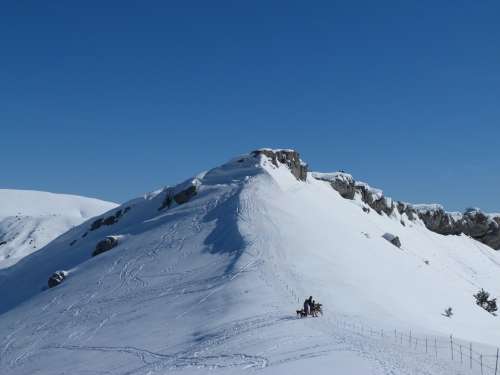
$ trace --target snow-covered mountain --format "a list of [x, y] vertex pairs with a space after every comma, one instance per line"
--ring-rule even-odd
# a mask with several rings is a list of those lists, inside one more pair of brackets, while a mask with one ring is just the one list
[[4, 268], [13, 264], [23, 257], [40, 249], [52, 240], [69, 229], [94, 216], [101, 214], [118, 205], [114, 203], [83, 197], [35, 191], [0, 189], [0, 268]]
[[[68, 231], [45, 247], [0, 273], [0, 366], [2, 374], [205, 374], [209, 368], [217, 373], [235, 373], [243, 370], [275, 374], [313, 373], [320, 374], [445, 374], [480, 373], [476, 361], [471, 369], [462, 360], [472, 341], [471, 358], [479, 351], [492, 354], [499, 341], [500, 320], [477, 305], [472, 295], [483, 288], [495, 296], [500, 295], [500, 253], [465, 234], [443, 235], [429, 229], [425, 218], [383, 196], [383, 192], [353, 181], [353, 195], [340, 193], [337, 177], [350, 186], [348, 175], [312, 174], [294, 151], [263, 149], [240, 157], [179, 184], [134, 199]], [[295, 318], [295, 311], [310, 294], [323, 304], [325, 312], [321, 318]], [[486, 371], [493, 357], [480, 357]], [[454, 309], [451, 318], [442, 314], [447, 307]], [[450, 349], [456, 346], [454, 360], [450, 358]]]

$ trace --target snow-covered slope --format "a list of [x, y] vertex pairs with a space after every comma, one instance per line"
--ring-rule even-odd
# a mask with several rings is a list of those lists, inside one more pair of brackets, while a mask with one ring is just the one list
[[[208, 368], [220, 373], [234, 373], [244, 369], [272, 374], [308, 372], [323, 374], [449, 374], [470, 373], [468, 367], [449, 360], [449, 354], [415, 354], [411, 338], [409, 347], [399, 344], [399, 333], [411, 330], [413, 337], [435, 337], [448, 349], [449, 333], [459, 340], [474, 341], [474, 349], [488, 350], [499, 341], [500, 320], [474, 304], [473, 294], [483, 287], [494, 296], [500, 295], [500, 253], [466, 236], [443, 236], [430, 231], [417, 219], [401, 226], [401, 217], [367, 212], [359, 199], [344, 199], [326, 182], [307, 176], [303, 182], [303, 164], [294, 169], [280, 156], [275, 158], [259, 153], [242, 156], [179, 185], [145, 195], [66, 232], [41, 251], [30, 255], [0, 275], [0, 366], [3, 374], [138, 374], [205, 373]], [[295, 311], [310, 294], [326, 307], [323, 318], [295, 319]], [[68, 270], [68, 276], [59, 286], [46, 290], [47, 278], [56, 270]], [[93, 251], [102, 240], [115, 247], [92, 258]], [[381, 237], [388, 232], [400, 237], [401, 249]], [[449, 305], [454, 310], [452, 319], [441, 314]], [[360, 327], [377, 328], [377, 336], [372, 332]], [[479, 371], [475, 363], [472, 372]]]
[[36, 191], [0, 189], [0, 268], [4, 268], [13, 264], [23, 257], [36, 251], [61, 234], [91, 217], [98, 215], [113, 208], [116, 204], [95, 199], [69, 195], [58, 194]]

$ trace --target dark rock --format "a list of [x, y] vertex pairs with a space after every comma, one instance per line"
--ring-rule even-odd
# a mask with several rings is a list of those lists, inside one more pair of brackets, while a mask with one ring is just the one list
[[304, 182], [307, 178], [308, 167], [300, 158], [299, 153], [293, 150], [282, 150], [260, 149], [252, 152], [251, 155], [255, 157], [259, 155], [264, 155], [270, 159], [275, 166], [279, 166], [279, 163], [287, 165], [291, 172], [297, 179]]
[[196, 186], [193, 185], [188, 188], [174, 195], [173, 198], [177, 204], [183, 204], [187, 202], [193, 197], [197, 194], [197, 190]]
[[401, 247], [401, 243], [399, 237], [394, 235], [390, 233], [385, 233], [382, 237], [395, 246], [399, 248]]
[[102, 218], [98, 218], [100, 219], [96, 219], [91, 225], [90, 230], [93, 231], [101, 227], [104, 219]]
[[406, 214], [409, 220], [414, 221], [418, 215], [417, 214], [416, 210], [414, 209], [412, 205], [402, 202], [397, 202], [396, 206], [398, 211], [401, 215]]
[[103, 220], [102, 225], [107, 225], [107, 226], [115, 224], [118, 220], [115, 216], [110, 216], [108, 217], [107, 217]]
[[355, 183], [354, 190], [361, 195], [361, 200], [381, 215], [383, 211], [388, 216], [392, 215], [394, 208], [394, 204], [391, 199], [384, 197], [382, 192], [371, 188], [367, 185], [363, 183]]
[[394, 209], [394, 205], [391, 200], [386, 199], [385, 197], [381, 197], [380, 199], [374, 200], [371, 206], [378, 214], [382, 214], [382, 212], [386, 213], [387, 217], [391, 215]]
[[76, 238], [75, 240], [72, 240], [69, 245], [72, 246], [77, 242]]
[[166, 208], [170, 208], [173, 202], [174, 202], [180, 205], [186, 203], [192, 199], [197, 193], [198, 189], [196, 184], [191, 180], [191, 184], [183, 189], [177, 192], [175, 188], [170, 188], [166, 190], [166, 195], [164, 200], [159, 208], [159, 210]]
[[371, 210], [367, 207], [363, 206], [362, 209], [365, 213], [369, 213], [370, 211]]
[[0, 246], [7, 244], [7, 241], [0, 241]]
[[85, 238], [88, 234], [88, 232], [85, 232], [82, 236], [82, 238]]
[[343, 198], [352, 200], [354, 198], [356, 190], [355, 189], [355, 184], [354, 180], [351, 175], [343, 172], [338, 172], [334, 173], [313, 173], [313, 176], [315, 179], [329, 182], [333, 189], [337, 191]]
[[48, 282], [48, 287], [51, 288], [56, 286], [62, 283], [68, 274], [67, 271], [56, 271], [49, 277]]
[[418, 213], [419, 218], [423, 221], [426, 227], [430, 230], [437, 233], [445, 235], [457, 235], [463, 232], [456, 224], [456, 222], [452, 215], [444, 211], [443, 207], [437, 207], [433, 209], [424, 210], [420, 210]]
[[107, 226], [112, 225], [118, 222], [118, 221], [124, 214], [130, 210], [130, 207], [126, 207], [124, 211], [120, 209], [119, 209], [108, 217], [102, 218], [102, 217], [95, 220], [91, 225], [90, 230], [93, 231], [100, 228], [101, 226], [105, 225]]
[[173, 201], [173, 197], [167, 192], [167, 194], [164, 200], [158, 210], [163, 210], [165, 208], [170, 208], [171, 205]]
[[125, 208], [123, 214], [125, 214], [132, 209], [130, 208], [132, 207], [128, 206], [126, 207]]
[[118, 239], [113, 236], [109, 236], [104, 239], [98, 242], [95, 249], [92, 254], [92, 256], [95, 256], [110, 250], [118, 245]]

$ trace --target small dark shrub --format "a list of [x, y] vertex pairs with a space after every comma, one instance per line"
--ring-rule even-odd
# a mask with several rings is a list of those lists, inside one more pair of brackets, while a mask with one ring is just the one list
[[476, 300], [476, 304], [484, 309], [490, 313], [494, 314], [497, 310], [496, 298], [490, 299], [489, 300], [490, 294], [483, 289], [481, 289], [478, 293], [473, 295]]
[[443, 314], [441, 315], [448, 317], [449, 319], [453, 315], [452, 308], [453, 307], [449, 307], [445, 309]]

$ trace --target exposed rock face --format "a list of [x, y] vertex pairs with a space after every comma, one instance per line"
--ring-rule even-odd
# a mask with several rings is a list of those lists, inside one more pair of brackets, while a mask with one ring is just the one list
[[[313, 172], [312, 176], [318, 180], [327, 181], [343, 197], [347, 199], [354, 199], [357, 194], [363, 202], [380, 214], [384, 213], [388, 216], [392, 215], [396, 209], [400, 215], [405, 214], [411, 222], [420, 219], [429, 230], [444, 235], [458, 235], [463, 233], [491, 247], [496, 250], [500, 250], [500, 215], [489, 215], [482, 212], [478, 209], [469, 209], [464, 213], [447, 213], [441, 205], [414, 205], [403, 202], [394, 203], [392, 199], [384, 196], [382, 191], [371, 187], [365, 183], [354, 180], [351, 175], [343, 172], [329, 173], [319, 173]], [[400, 224], [405, 225], [403, 219]]]
[[327, 173], [321, 173], [313, 172], [312, 176], [316, 179], [329, 182], [333, 189], [337, 191], [343, 198], [350, 199], [354, 199], [355, 195], [359, 194], [363, 202], [380, 214], [383, 212], [389, 216], [393, 213], [395, 206], [392, 199], [385, 197], [382, 191], [371, 187], [365, 183], [355, 181], [351, 175], [343, 172]]
[[131, 208], [127, 206], [124, 210], [120, 209], [119, 209], [109, 216], [105, 217], [102, 217], [97, 219], [91, 224], [90, 231], [93, 231], [100, 228], [100, 227], [104, 225], [108, 226], [117, 223], [122, 216], [123, 214], [127, 213], [130, 209]]
[[457, 222], [453, 216], [449, 213], [445, 212], [441, 206], [437, 205], [426, 206], [416, 205], [416, 208], [418, 212], [418, 216], [424, 223], [426, 227], [430, 230], [440, 234], [447, 235], [454, 234], [452, 235], [457, 235], [461, 233], [461, 229], [457, 226]]
[[56, 271], [49, 277], [48, 282], [48, 287], [51, 288], [56, 286], [62, 283], [68, 274], [67, 271]]
[[313, 172], [312, 176], [316, 179], [329, 182], [334, 190], [335, 189], [343, 198], [349, 199], [353, 199], [355, 195], [355, 182], [352, 175], [345, 173], [341, 172], [329, 173], [319, 173]]
[[406, 214], [408, 218], [408, 219], [413, 221], [417, 217], [417, 213], [413, 206], [410, 204], [403, 202], [397, 202], [397, 207], [398, 211], [401, 215]]
[[401, 247], [401, 243], [399, 237], [390, 233], [385, 233], [382, 237], [395, 246], [399, 248]]
[[114, 236], [109, 236], [104, 239], [98, 242], [95, 249], [92, 254], [92, 256], [95, 256], [110, 250], [118, 245], [118, 238]]
[[195, 179], [186, 182], [174, 188], [167, 188], [165, 198], [162, 204], [159, 208], [159, 210], [166, 208], [170, 208], [174, 202], [180, 205], [186, 203], [196, 196], [198, 192], [199, 181]]
[[255, 157], [259, 155], [264, 155], [269, 158], [274, 165], [278, 167], [279, 163], [287, 165], [291, 172], [298, 180], [303, 181], [307, 179], [308, 166], [300, 158], [299, 153], [293, 150], [287, 150], [281, 149], [277, 150], [265, 149], [260, 149], [252, 152], [251, 155]]

